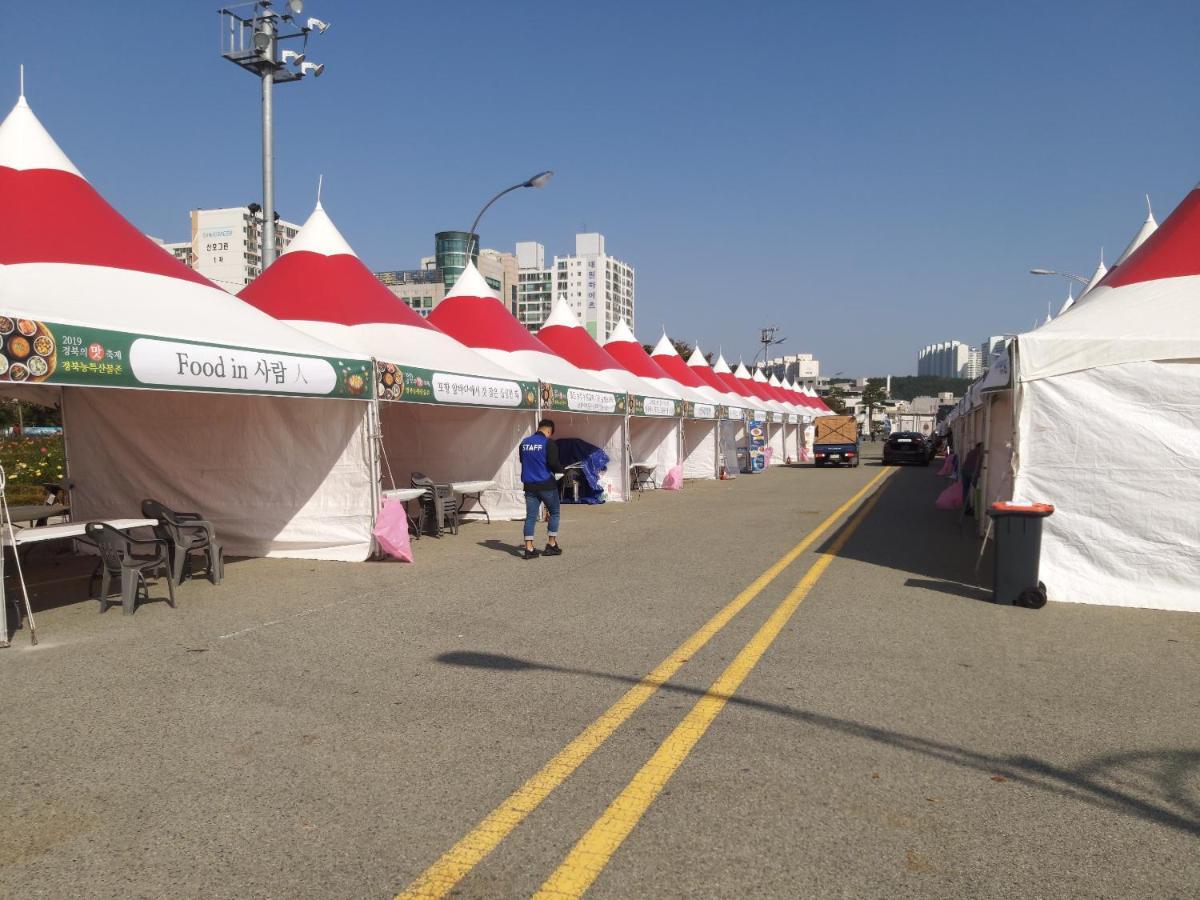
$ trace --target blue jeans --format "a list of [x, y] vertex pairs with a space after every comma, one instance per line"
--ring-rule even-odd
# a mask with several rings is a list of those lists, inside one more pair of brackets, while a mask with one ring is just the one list
[[560, 498], [557, 489], [547, 489], [534, 492], [526, 491], [525, 495], [526, 505], [526, 515], [523, 534], [526, 540], [533, 540], [541, 505], [545, 504], [550, 514], [548, 529], [548, 537], [556, 537], [560, 518]]

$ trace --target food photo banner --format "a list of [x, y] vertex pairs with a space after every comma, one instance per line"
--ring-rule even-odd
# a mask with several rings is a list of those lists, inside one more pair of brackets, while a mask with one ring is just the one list
[[376, 389], [379, 399], [390, 401], [497, 407], [519, 409], [537, 409], [537, 382], [497, 379], [451, 373], [406, 366], [381, 361], [376, 363]]
[[369, 361], [297, 355], [137, 335], [82, 326], [60, 324], [0, 315], [0, 382], [66, 384], [83, 386], [168, 389], [196, 391], [368, 399], [371, 395], [371, 365]]

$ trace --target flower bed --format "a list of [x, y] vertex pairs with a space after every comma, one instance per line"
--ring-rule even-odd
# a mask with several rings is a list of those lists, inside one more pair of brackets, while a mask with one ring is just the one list
[[6, 494], [10, 505], [41, 503], [46, 493], [40, 486], [45, 482], [58, 482], [64, 479], [65, 452], [62, 435], [50, 437], [26, 437], [0, 440], [0, 464], [4, 469], [7, 481]]

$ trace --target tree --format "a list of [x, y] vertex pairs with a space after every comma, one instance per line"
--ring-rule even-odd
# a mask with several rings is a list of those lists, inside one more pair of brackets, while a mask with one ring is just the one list
[[888, 399], [884, 385], [870, 380], [862, 393], [861, 403], [867, 410], [867, 421], [873, 428], [874, 416], [874, 410], [884, 405]]
[[[891, 399], [909, 401], [918, 396], [934, 396], [943, 392], [949, 392], [962, 397], [970, 383], [968, 379], [946, 378], [935, 376], [893, 376], [891, 380]], [[883, 386], [886, 382], [885, 378], [869, 378], [868, 383]]]
[[834, 386], [822, 399], [826, 405], [835, 413], [839, 415], [847, 415], [847, 410], [845, 400], [845, 392], [839, 387]]

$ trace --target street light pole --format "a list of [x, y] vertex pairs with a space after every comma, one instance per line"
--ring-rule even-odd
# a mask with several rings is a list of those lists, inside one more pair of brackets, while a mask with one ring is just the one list
[[466, 262], [470, 261], [476, 234], [476, 229], [485, 212], [501, 197], [513, 191], [523, 188], [542, 188], [550, 181], [554, 174], [553, 170], [546, 170], [535, 175], [525, 181], [506, 188], [495, 195], [485, 203], [476, 216], [468, 233], [468, 241], [466, 257]]
[[[263, 65], [261, 69], [262, 107], [262, 167], [263, 189], [263, 229], [261, 241], [262, 271], [266, 269], [276, 258], [276, 246], [274, 220], [275, 206], [274, 195], [273, 114], [274, 65]], [[262, 33], [266, 35], [268, 43], [263, 55], [270, 60], [275, 60], [277, 42], [273, 19], [269, 17], [262, 21]]]
[[1030, 274], [1037, 275], [1046, 275], [1062, 277], [1075, 281], [1086, 286], [1089, 282], [1089, 279], [1081, 275], [1070, 273], [1064, 273], [1042, 268], [1034, 268], [1030, 270]]
[[[280, 41], [302, 40], [304, 49], [312, 32], [324, 33], [331, 25], [316, 18], [309, 18], [303, 26], [297, 23], [304, 6], [303, 0], [286, 0], [286, 12], [278, 13], [271, 8], [274, 0], [256, 0], [218, 11], [221, 21], [221, 56], [260, 78], [262, 101], [262, 169], [263, 185], [261, 255], [261, 269], [266, 269], [276, 258], [273, 131], [273, 84], [298, 81], [308, 74], [318, 77], [324, 72], [324, 65], [306, 61], [306, 53], [289, 50], [278, 53]], [[253, 11], [248, 18], [232, 10], [253, 5]]]

